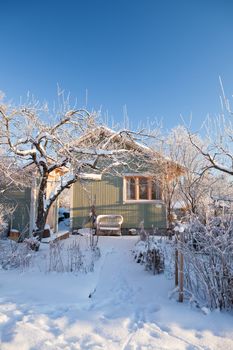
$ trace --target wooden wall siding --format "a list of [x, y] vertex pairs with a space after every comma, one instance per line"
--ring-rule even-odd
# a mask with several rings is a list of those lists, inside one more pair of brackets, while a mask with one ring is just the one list
[[2, 204], [16, 206], [17, 204], [17, 207], [14, 213], [13, 212], [11, 227], [15, 229], [17, 229], [21, 232], [27, 228], [27, 233], [29, 229], [30, 215], [31, 191], [31, 189], [27, 188], [22, 191], [16, 190], [9, 191], [0, 196], [0, 203]]
[[88, 218], [90, 211], [91, 204], [95, 204], [97, 215], [106, 214], [118, 214], [123, 215], [124, 220], [122, 228], [138, 228], [141, 221], [144, 220], [144, 224], [145, 228], [150, 229], [153, 227], [164, 228], [166, 227], [166, 212], [165, 205], [161, 204], [158, 206], [153, 203], [123, 203], [123, 178], [118, 177], [108, 176], [101, 181], [83, 182], [84, 186], [79, 182], [73, 185], [73, 208], [71, 208], [71, 216], [73, 229], [88, 226]]

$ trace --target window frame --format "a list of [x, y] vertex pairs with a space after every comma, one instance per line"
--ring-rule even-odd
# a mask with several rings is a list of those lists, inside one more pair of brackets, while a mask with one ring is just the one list
[[[163, 198], [161, 193], [160, 199], [152, 199], [152, 185], [153, 177], [145, 174], [124, 174], [123, 181], [123, 203], [163, 203]], [[148, 182], [147, 194], [148, 198], [149, 199], [140, 199], [139, 196], [140, 191], [139, 184], [139, 179], [142, 178], [146, 178]], [[130, 178], [135, 178], [135, 199], [127, 199], [127, 179], [129, 179]]]

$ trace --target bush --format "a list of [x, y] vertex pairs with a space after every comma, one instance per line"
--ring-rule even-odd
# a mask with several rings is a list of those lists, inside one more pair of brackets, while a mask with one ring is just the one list
[[224, 218], [214, 218], [209, 221], [207, 225], [202, 224], [198, 219], [192, 219], [184, 228], [184, 236], [182, 240], [178, 240], [178, 250], [182, 251], [184, 258], [184, 275], [185, 289], [189, 292], [199, 305], [206, 306], [212, 309], [216, 308], [223, 309], [228, 309], [233, 308], [233, 222]]
[[29, 249], [36, 251], [38, 251], [40, 246], [40, 241], [39, 243], [38, 239], [34, 238], [25, 238], [27, 239], [23, 239], [25, 240], [23, 241]]
[[27, 243], [18, 243], [14, 241], [10, 240], [3, 240], [1, 241], [0, 242], [1, 246], [0, 247], [0, 266], [4, 269], [8, 270], [9, 269], [14, 269], [18, 268], [22, 270], [28, 269], [31, 264], [32, 259], [34, 255], [31, 249], [28, 245]]
[[158, 242], [155, 238], [155, 237], [147, 235], [147, 236], [146, 240], [140, 240], [136, 245], [134, 252], [134, 257], [137, 263], [139, 263], [144, 265], [146, 270], [149, 271], [153, 272], [153, 274], [158, 274], [164, 271], [164, 255], [161, 248], [159, 243]]
[[49, 246], [49, 266], [47, 270], [57, 272], [65, 272], [82, 273], [93, 272], [94, 268], [95, 261], [100, 257], [100, 251], [97, 245], [98, 241], [97, 240], [95, 245], [94, 243], [89, 241], [88, 240], [86, 249], [80, 246], [80, 242], [79, 237], [74, 237], [71, 242], [57, 241], [51, 242]]

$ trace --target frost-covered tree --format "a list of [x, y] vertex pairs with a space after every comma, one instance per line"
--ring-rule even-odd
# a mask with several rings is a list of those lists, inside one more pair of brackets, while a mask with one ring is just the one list
[[203, 128], [206, 132], [206, 143], [201, 145], [197, 143], [195, 138], [197, 136], [189, 131], [189, 137], [192, 144], [207, 162], [206, 170], [212, 169], [217, 170], [221, 172], [226, 174], [233, 175], [233, 111], [229, 99], [226, 97], [221, 78], [220, 77], [221, 94], [220, 98], [221, 102], [222, 110], [218, 117], [214, 118], [208, 117], [203, 125]]
[[228, 217], [232, 217], [233, 213], [233, 184], [231, 176], [225, 173], [216, 172], [218, 173], [215, 176], [216, 181], [215, 181], [214, 185], [210, 190], [210, 198], [212, 210], [212, 215], [217, 216], [226, 214]]
[[15, 158], [16, 157], [9, 157], [5, 152], [4, 155], [1, 151], [1, 144], [0, 147], [0, 201], [2, 197], [7, 197], [8, 193], [8, 191], [12, 189], [13, 187], [18, 189], [22, 189], [25, 185], [25, 183], [29, 184], [30, 182], [29, 173], [20, 167]]
[[[27, 178], [27, 173], [19, 165], [15, 154], [9, 154], [8, 150], [9, 150], [6, 140], [6, 133], [4, 127], [4, 125], [1, 120], [0, 125], [0, 198], [7, 196], [7, 191], [13, 187], [22, 188], [27, 181], [27, 184], [30, 180]], [[3, 101], [4, 95], [0, 90], [0, 106]]]
[[[126, 164], [126, 156], [133, 151], [135, 155], [134, 159], [138, 159], [137, 151], [140, 153], [135, 137], [139, 137], [138, 133], [133, 134], [126, 130], [122, 130], [118, 132], [113, 132], [107, 128], [98, 125], [96, 114], [83, 109], [79, 109], [71, 107], [68, 100], [63, 99], [62, 102], [55, 111], [50, 112], [46, 104], [42, 105], [32, 99], [25, 104], [19, 106], [15, 106], [1, 102], [0, 109], [1, 142], [4, 146], [8, 157], [14, 157], [17, 161], [21, 168], [27, 166], [33, 178], [37, 178], [38, 186], [36, 222], [37, 229], [39, 235], [43, 232], [49, 210], [60, 194], [74, 183], [79, 180], [83, 172], [91, 170], [97, 173], [106, 172]], [[50, 175], [54, 172], [61, 169], [65, 169], [65, 174], [48, 199], [46, 196]]]
[[[173, 177], [172, 181], [167, 181], [164, 188], [165, 196], [168, 208], [168, 212], [171, 212], [174, 206], [178, 203], [188, 211], [189, 213], [198, 214], [202, 213], [203, 209], [206, 205], [210, 197], [210, 190], [216, 179], [207, 172], [204, 171], [207, 163], [206, 160], [201, 157], [200, 154], [190, 141], [189, 134], [184, 126], [179, 126], [173, 129], [172, 129], [165, 142], [165, 152], [171, 160], [183, 167], [183, 172], [182, 176]], [[195, 141], [198, 145], [202, 145], [203, 141], [196, 135]]]

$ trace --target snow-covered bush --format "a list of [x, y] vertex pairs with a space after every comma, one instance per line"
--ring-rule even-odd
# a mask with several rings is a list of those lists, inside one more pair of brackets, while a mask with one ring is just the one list
[[206, 306], [212, 309], [216, 308], [223, 309], [228, 309], [233, 307], [233, 222], [224, 218], [219, 217], [211, 219], [205, 226], [198, 219], [194, 219], [188, 224], [184, 228], [183, 238], [178, 240], [178, 250], [184, 254], [184, 277], [185, 289], [189, 292], [199, 305]]
[[[84, 266], [84, 255], [81, 250], [80, 248], [80, 244], [75, 240], [68, 246], [67, 251], [67, 265], [68, 271], [73, 272], [81, 272], [85, 271], [86, 273], [86, 268], [88, 268]], [[93, 270], [92, 265], [91, 267], [90, 270]]]
[[65, 272], [82, 273], [93, 272], [94, 268], [95, 261], [100, 257], [100, 252], [99, 248], [96, 242], [96, 245], [91, 246], [89, 242], [86, 247], [87, 248], [81, 247], [78, 237], [76, 237], [68, 244], [63, 241], [59, 241], [51, 242], [49, 248], [49, 265], [48, 269], [50, 273], [51, 271], [58, 272]]
[[[8, 239], [0, 240], [0, 269], [17, 269], [24, 272], [28, 271], [53, 272], [62, 272], [83, 273], [92, 272], [94, 269], [95, 263], [100, 256], [100, 250], [98, 246], [98, 238], [91, 240], [88, 234], [86, 237], [71, 237], [70, 239], [59, 241], [59, 240], [50, 242], [50, 244], [42, 244], [37, 239], [32, 237], [26, 239], [21, 243]], [[42, 248], [39, 250], [40, 243]]]
[[25, 238], [23, 242], [26, 244], [29, 249], [36, 251], [38, 251], [40, 246], [40, 242], [38, 241], [39, 240], [33, 237], [29, 237], [31, 238]]
[[64, 266], [62, 253], [63, 243], [60, 242], [62, 241], [56, 241], [54, 242], [50, 242], [49, 247], [49, 272], [54, 271], [59, 272], [63, 272], [65, 271]]
[[19, 268], [19, 269], [24, 271], [26, 269], [30, 266], [35, 253], [32, 250], [27, 243], [20, 243], [20, 244], [14, 241], [10, 240], [4, 240], [1, 242], [0, 257], [0, 264], [1, 268], [6, 269], [14, 269]]
[[[25, 239], [23, 243], [18, 243], [12, 240], [6, 239], [8, 235], [4, 233], [8, 227], [7, 218], [14, 212], [16, 207], [6, 206], [0, 205], [0, 267], [4, 269], [9, 269], [18, 268], [24, 270], [30, 266], [33, 255], [34, 257], [32, 250], [39, 250], [39, 242], [32, 238]], [[24, 236], [24, 232], [21, 232], [21, 236]], [[11, 230], [12, 233], [15, 230]], [[19, 241], [22, 242], [21, 238]]]
[[146, 240], [141, 240], [137, 243], [133, 252], [136, 262], [144, 265], [146, 270], [148, 271], [152, 271], [154, 275], [156, 273], [158, 274], [164, 271], [164, 255], [160, 245], [154, 236], [149, 236], [148, 234]]

